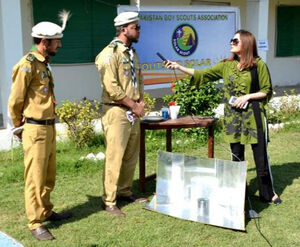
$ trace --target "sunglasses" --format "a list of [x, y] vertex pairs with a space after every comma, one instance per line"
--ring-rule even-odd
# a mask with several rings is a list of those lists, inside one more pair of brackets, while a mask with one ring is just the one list
[[[141, 26], [137, 24], [137, 25], [131, 27], [131, 29], [133, 29], [137, 30], [137, 31], [141, 29]], [[124, 27], [124, 28], [129, 26], [127, 25], [122, 27]]]
[[239, 43], [240, 42], [239, 39], [235, 38], [230, 40], [230, 45], [231, 43], [235, 46], [237, 46]]
[[141, 26], [139, 25], [135, 25], [133, 28], [133, 29], [138, 30], [142, 29], [141, 28]]

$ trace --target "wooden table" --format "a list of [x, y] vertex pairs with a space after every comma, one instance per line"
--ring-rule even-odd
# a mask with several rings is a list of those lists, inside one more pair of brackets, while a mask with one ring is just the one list
[[141, 131], [140, 140], [140, 145], [139, 168], [139, 190], [143, 192], [145, 191], [145, 185], [147, 181], [150, 181], [156, 178], [156, 173], [146, 177], [145, 175], [146, 171], [145, 162], [145, 130], [153, 130], [166, 129], [166, 151], [172, 152], [172, 129], [183, 128], [195, 128], [197, 127], [208, 128], [208, 157], [213, 159], [214, 155], [214, 123], [219, 119], [213, 118], [208, 118], [192, 116], [188, 116], [184, 117], [181, 117], [177, 119], [158, 122], [141, 121], [140, 126]]

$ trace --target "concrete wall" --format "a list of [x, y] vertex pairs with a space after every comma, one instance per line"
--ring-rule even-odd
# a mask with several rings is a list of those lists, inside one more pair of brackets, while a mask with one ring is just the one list
[[276, 85], [283, 86], [300, 84], [300, 56], [288, 57], [275, 57], [276, 45], [276, 12], [277, 6], [281, 4], [288, 5], [296, 5], [300, 6], [300, 0], [270, 0], [269, 25], [269, 30], [268, 34], [269, 40], [269, 49], [267, 59], [267, 63], [269, 67], [272, 76], [273, 84]]
[[4, 127], [9, 127], [10, 125], [9, 116], [7, 107], [7, 103], [11, 85], [11, 72], [14, 64], [22, 57], [23, 51], [22, 34], [22, 30], [21, 9], [20, 0], [0, 0], [0, 65], [0, 75], [1, 103]]
[[2, 10], [1, 6], [2, 4], [0, 0], [0, 128], [2, 127], [3, 123], [2, 114], [3, 116], [3, 104], [2, 97], [4, 96], [2, 92], [3, 91], [4, 83], [3, 78], [4, 80], [4, 56], [2, 56], [4, 48], [4, 43], [3, 37], [4, 37], [3, 33], [3, 29], [1, 24], [2, 22]]

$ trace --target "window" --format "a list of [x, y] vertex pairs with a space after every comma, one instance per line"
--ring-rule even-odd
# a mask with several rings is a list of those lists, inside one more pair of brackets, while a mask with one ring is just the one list
[[300, 37], [300, 6], [278, 6], [277, 11], [277, 35], [276, 52], [276, 56], [279, 57], [296, 56], [300, 55], [300, 41], [299, 43]]
[[115, 30], [113, 20], [117, 14], [117, 4], [128, 5], [131, 0], [112, 0], [108, 1], [104, 0], [47, 0], [33, 0], [33, 9], [34, 23], [36, 24], [42, 21], [49, 21], [61, 25], [58, 19], [58, 12], [63, 9], [71, 11], [72, 15], [64, 32], [64, 36], [62, 40], [62, 47], [55, 57], [52, 58], [52, 63], [58, 64], [79, 63], [87, 63], [94, 62], [96, 55], [112, 40], [115, 35]]
[[230, 2], [223, 2], [211, 1], [195, 0], [191, 0], [190, 6], [191, 5], [204, 5], [219, 6], [230, 6]]

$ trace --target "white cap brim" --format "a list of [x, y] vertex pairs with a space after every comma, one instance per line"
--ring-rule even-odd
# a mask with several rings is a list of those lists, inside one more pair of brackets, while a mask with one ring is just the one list
[[31, 36], [37, 38], [53, 39], [55, 39], [62, 38], [63, 36], [63, 34], [58, 34], [53, 36], [49, 36], [37, 34], [35, 33], [31, 33]]
[[121, 22], [115, 23], [114, 26], [120, 26], [134, 22], [139, 20], [139, 17], [137, 17], [130, 20], [128, 20]]

